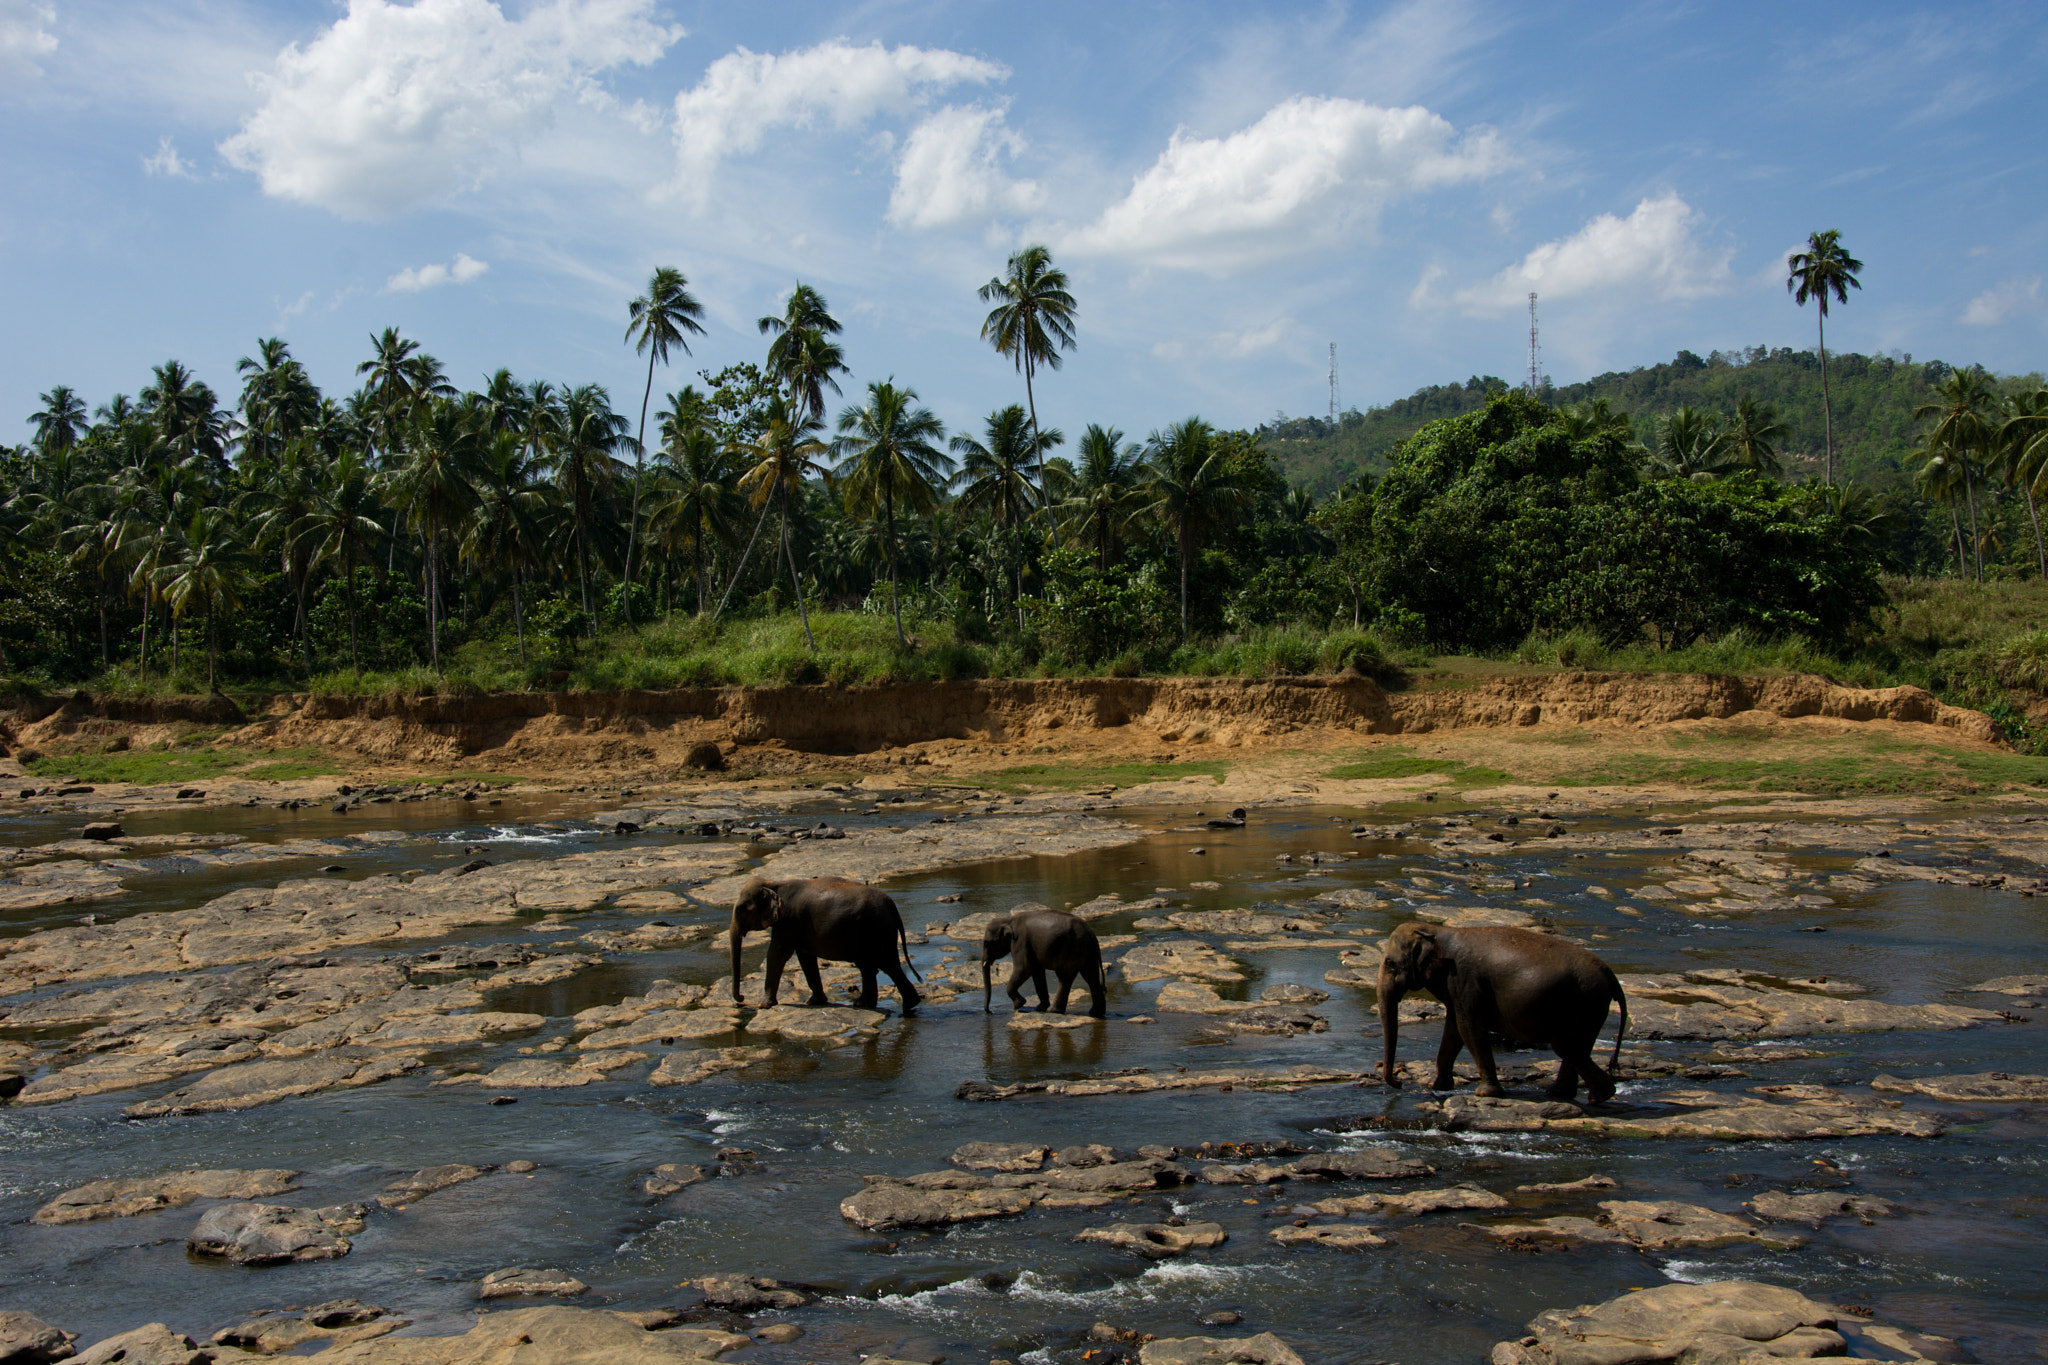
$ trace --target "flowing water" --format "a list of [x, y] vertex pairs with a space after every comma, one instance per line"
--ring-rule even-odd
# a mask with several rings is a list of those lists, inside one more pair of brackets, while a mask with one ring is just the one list
[[[92, 1339], [157, 1318], [199, 1338], [256, 1310], [350, 1296], [404, 1313], [426, 1331], [462, 1331], [481, 1275], [506, 1266], [561, 1267], [594, 1286], [581, 1302], [636, 1309], [688, 1301], [678, 1283], [714, 1271], [748, 1271], [811, 1288], [821, 1300], [783, 1315], [807, 1331], [797, 1344], [749, 1346], [737, 1360], [852, 1362], [868, 1352], [924, 1360], [1103, 1361], [1091, 1323], [1162, 1335], [1205, 1335], [1201, 1314], [1232, 1308], [1248, 1331], [1274, 1331], [1312, 1362], [1474, 1362], [1537, 1313], [1668, 1281], [1756, 1278], [1871, 1307], [1879, 1319], [1958, 1337], [1982, 1360], [2048, 1359], [2048, 1110], [1985, 1104], [1943, 1136], [1747, 1144], [1361, 1130], [1361, 1120], [1414, 1102], [1375, 1086], [964, 1102], [956, 1086], [1142, 1068], [1315, 1064], [1367, 1070], [1379, 1049], [1370, 991], [1331, 986], [1326, 1034], [1213, 1038], [1203, 1017], [1165, 1013], [1141, 1025], [1160, 983], [1110, 985], [1110, 1020], [1060, 1032], [1010, 1029], [999, 978], [993, 1015], [974, 992], [887, 1022], [871, 1040], [830, 1050], [783, 1043], [778, 1062], [674, 1090], [623, 1077], [492, 1106], [489, 1091], [415, 1077], [228, 1114], [132, 1122], [121, 1108], [170, 1084], [39, 1108], [0, 1109], [0, 1307], [26, 1309]], [[1504, 1250], [1460, 1226], [1461, 1213], [1373, 1219], [1392, 1244], [1361, 1252], [1282, 1248], [1266, 1235], [1300, 1203], [1358, 1187], [1190, 1185], [1097, 1210], [1044, 1211], [933, 1232], [862, 1233], [837, 1211], [868, 1174], [938, 1170], [968, 1140], [1184, 1145], [1281, 1139], [1334, 1148], [1394, 1144], [1433, 1163], [1438, 1177], [1379, 1189], [1469, 1181], [1495, 1189], [1606, 1173], [1621, 1182], [1607, 1197], [1678, 1199], [1732, 1212], [1759, 1190], [1840, 1184], [1905, 1205], [1902, 1218], [1831, 1223], [1797, 1251]], [[1706, 920], [1661, 907], [1635, 918], [1589, 886], [1626, 893], [1656, 858], [1547, 852], [1539, 840], [1488, 862], [1485, 872], [1523, 885], [1459, 904], [1545, 899], [1550, 920], [1626, 973], [1734, 967], [1859, 980], [1881, 1001], [1987, 1004], [1956, 989], [2000, 974], [2048, 972], [2048, 919], [2036, 902], [1993, 890], [1895, 883], [1818, 908]], [[1094, 853], [973, 865], [889, 883], [911, 929], [1028, 900], [1065, 906], [1112, 891], [1134, 901], [1163, 888], [1194, 910], [1301, 901], [1320, 891], [1442, 872], [1448, 861], [1423, 844], [1352, 839], [1349, 820], [1399, 818], [1399, 812], [1302, 807], [1256, 811], [1244, 830], [1167, 833]], [[495, 1174], [372, 1218], [344, 1260], [239, 1268], [186, 1255], [195, 1208], [56, 1228], [25, 1221], [43, 1200], [92, 1178], [200, 1167], [290, 1167], [306, 1173], [294, 1205], [366, 1201], [398, 1175], [437, 1163], [502, 1163], [535, 1160], [532, 1175]], [[214, 810], [125, 818], [132, 834], [203, 828], [267, 842], [378, 827], [413, 835], [342, 858], [348, 877], [443, 864], [482, 844], [493, 858], [554, 856], [614, 839], [559, 803], [482, 809], [421, 802], [351, 813]], [[1863, 1085], [1879, 1072], [2043, 1072], [2042, 1024], [1825, 1037], [1812, 1056], [1707, 1085], [1735, 1090], [1767, 1081]], [[552, 1015], [546, 1033], [429, 1059], [493, 1063], [566, 1028], [566, 1015], [669, 981], [711, 983], [724, 969], [720, 937], [672, 951], [632, 955], [555, 984], [501, 992], [488, 1007]], [[1073, 1238], [1084, 1225], [1157, 1221], [1175, 1212], [1227, 1228], [1224, 1246], [1153, 1265]], [[312, 873], [300, 862], [139, 878], [129, 895], [94, 906], [104, 916], [198, 904], [230, 888]], [[715, 1166], [722, 1147], [749, 1148], [763, 1167], [650, 1200], [638, 1178], [663, 1161]], [[1284, 981], [1320, 986], [1336, 955], [1328, 949], [1249, 954], [1243, 996]], [[1398, 901], [1332, 922], [1377, 937], [1405, 917]], [[15, 845], [60, 836], [54, 818], [23, 817], [0, 833]], [[921, 820], [901, 806], [882, 818], [821, 804], [791, 818]], [[912, 951], [925, 968], [974, 948], [935, 936]], [[76, 918], [64, 907], [14, 916], [5, 934]], [[1193, 813], [1184, 808], [1118, 814], [1160, 831]], [[1437, 1028], [1409, 1026], [1402, 1055], [1429, 1056]], [[1801, 866], [1844, 870], [1857, 855], [1806, 850]], [[598, 910], [577, 928], [629, 927], [642, 919]], [[1593, 1194], [1540, 1214], [1592, 1212]], [[1129, 915], [1095, 921], [1103, 935], [1128, 931]], [[1656, 1050], [1697, 1056], [1708, 1044], [1658, 1043]], [[1334, 861], [1275, 861], [1315, 851]]]

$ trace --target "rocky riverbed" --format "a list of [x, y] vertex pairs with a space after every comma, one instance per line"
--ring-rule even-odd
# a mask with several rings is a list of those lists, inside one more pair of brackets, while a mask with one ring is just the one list
[[[89, 811], [119, 834], [0, 808], [0, 1120], [0, 1307], [0, 1359], [222, 1359], [312, 1350], [344, 1362], [496, 1361], [522, 1335], [540, 1360], [1111, 1360], [1595, 1360], [1581, 1345], [1649, 1313], [1662, 1343], [1706, 1338], [1731, 1321], [1779, 1323], [1756, 1349], [1971, 1350], [1984, 1360], [2047, 1343], [2048, 1274], [2009, 1254], [2048, 1199], [2038, 1003], [2048, 998], [2048, 929], [2034, 907], [2048, 864], [2048, 828], [2032, 810], [1840, 803], [1620, 811], [1565, 801], [1223, 809], [877, 784], [825, 793], [708, 792], [491, 810], [466, 793], [366, 810], [309, 803], [215, 831], [178, 806]], [[1543, 1098], [1555, 1060], [1507, 1054], [1504, 1100], [1426, 1090], [1442, 1008], [1418, 995], [1402, 1006], [1405, 1089], [1380, 1086], [1371, 987], [1383, 934], [1404, 919], [1541, 927], [1592, 946], [1623, 973], [1632, 1018], [1616, 1101], [1593, 1109]], [[751, 874], [874, 880], [900, 903], [928, 1002], [909, 1018], [886, 988], [878, 1009], [765, 1005], [755, 944], [736, 1006], [722, 928], [733, 887]], [[1026, 902], [1071, 908], [1096, 926], [1111, 962], [1108, 1018], [981, 1012], [978, 943], [987, 920]], [[827, 964], [827, 992], [848, 1001], [858, 974]]]

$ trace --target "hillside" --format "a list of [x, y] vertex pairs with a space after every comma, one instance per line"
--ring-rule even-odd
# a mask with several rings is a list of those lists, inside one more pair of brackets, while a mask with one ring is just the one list
[[[1649, 438], [1648, 420], [1689, 404], [1725, 416], [1745, 395], [1772, 404], [1791, 432], [1782, 450], [1793, 473], [1821, 473], [1823, 417], [1818, 360], [1812, 351], [1755, 347], [1745, 351], [1715, 352], [1705, 359], [1687, 350], [1658, 365], [1602, 374], [1584, 382], [1560, 386], [1546, 384], [1541, 397], [1559, 405], [1604, 398], [1613, 410], [1632, 416], [1639, 440]], [[1258, 429], [1291, 481], [1304, 482], [1321, 494], [1362, 473], [1376, 475], [1386, 470], [1388, 452], [1427, 422], [1477, 409], [1506, 382], [1495, 376], [1475, 376], [1463, 383], [1427, 387], [1382, 407], [1341, 413], [1335, 430], [1322, 418], [1279, 419]], [[1851, 480], [1881, 488], [1898, 484], [1920, 437], [1912, 413], [1951, 367], [1939, 361], [1917, 363], [1908, 355], [1872, 357], [1852, 352], [1830, 355], [1830, 369], [1837, 455]], [[2008, 389], [2042, 384], [2040, 374], [2002, 379]]]

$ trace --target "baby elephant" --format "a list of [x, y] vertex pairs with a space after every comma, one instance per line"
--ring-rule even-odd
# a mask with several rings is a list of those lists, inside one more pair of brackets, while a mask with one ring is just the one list
[[1047, 970], [1058, 974], [1059, 994], [1051, 1006], [1056, 1013], [1066, 1014], [1073, 981], [1078, 975], [1091, 993], [1091, 1016], [1106, 1017], [1106, 994], [1100, 944], [1092, 927], [1075, 915], [1042, 907], [1023, 907], [987, 925], [983, 941], [984, 1009], [989, 1010], [992, 965], [1004, 955], [1012, 956], [1013, 968], [1006, 992], [1019, 1012], [1025, 1008], [1023, 985], [1028, 978], [1035, 986], [1039, 999], [1037, 1010], [1043, 1013], [1048, 1007]]

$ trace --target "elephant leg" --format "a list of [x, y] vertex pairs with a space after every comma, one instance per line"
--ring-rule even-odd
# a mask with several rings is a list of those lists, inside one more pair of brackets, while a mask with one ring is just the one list
[[1447, 1015], [1443, 1034], [1436, 1057], [1436, 1074], [1431, 1083], [1431, 1088], [1437, 1090], [1448, 1090], [1455, 1087], [1454, 1064], [1465, 1043], [1453, 1016]]
[[815, 1007], [829, 1004], [829, 999], [822, 983], [816, 954], [808, 949], [798, 948], [797, 954], [804, 976], [811, 992], [807, 1005]]
[[1483, 1097], [1502, 1097], [1505, 1092], [1499, 1081], [1495, 1060], [1490, 1042], [1484, 1029], [1475, 1027], [1465, 1040], [1473, 1056], [1477, 1068], [1482, 1078], [1474, 1094]]
[[870, 1010], [875, 1008], [878, 998], [877, 979], [878, 975], [875, 965], [863, 962], [859, 967], [861, 975], [861, 987], [856, 1002], [858, 1008]]
[[1013, 961], [1012, 971], [1006, 992], [1013, 1004], [1013, 1010], [1019, 1012], [1026, 1009], [1023, 985], [1029, 974], [1022, 960]]
[[[1580, 1077], [1590, 1063], [1590, 1058], [1583, 1049], [1559, 1041], [1552, 1046], [1560, 1061], [1557, 1078], [1545, 1091], [1546, 1097], [1555, 1100], [1574, 1101], [1578, 1089]], [[1599, 1087], [1588, 1076], [1589, 1088], [1596, 1094]]]
[[771, 939], [764, 965], [765, 982], [764, 995], [766, 1006], [771, 1008], [777, 1005], [782, 973], [791, 953], [789, 945]]
[[[1592, 1052], [1598, 1041], [1596, 1034], [1575, 1056], [1565, 1059], [1564, 1066], [1575, 1066], [1578, 1074], [1584, 1078], [1588, 1091], [1588, 1103], [1595, 1105], [1604, 1104], [1614, 1096], [1616, 1089], [1614, 1078], [1593, 1059]], [[1564, 1084], [1561, 1071], [1560, 1085]]]
[[1031, 979], [1038, 998], [1036, 1012], [1046, 1012], [1051, 999], [1045, 969], [1040, 965], [1033, 970]]
[[1103, 974], [1099, 968], [1084, 977], [1091, 996], [1090, 1015], [1097, 1018], [1106, 1017], [1106, 1008], [1107, 1000]]
[[1054, 1012], [1063, 1015], [1067, 1013], [1071, 989], [1075, 974], [1065, 971], [1058, 973], [1059, 989], [1053, 1008]]
[[903, 1009], [906, 1014], [915, 1009], [921, 1002], [921, 996], [903, 969], [897, 962], [893, 955], [882, 968], [897, 988]]

